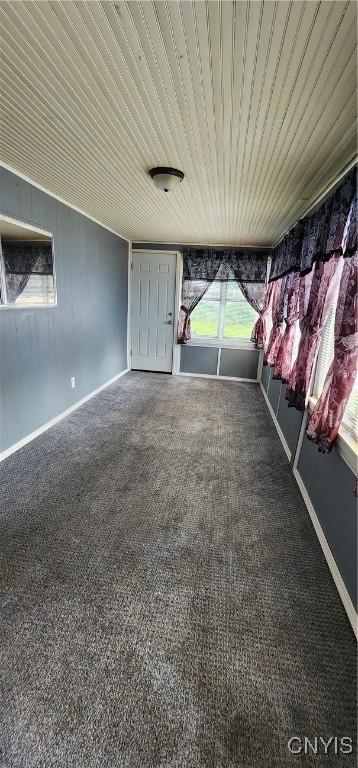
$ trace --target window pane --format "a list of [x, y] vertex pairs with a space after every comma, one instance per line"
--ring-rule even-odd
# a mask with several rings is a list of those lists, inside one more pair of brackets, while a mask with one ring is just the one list
[[191, 331], [192, 337], [217, 337], [218, 335], [219, 313], [220, 305], [219, 301], [203, 298], [192, 313], [191, 318]]
[[227, 284], [227, 299], [230, 300], [235, 301], [239, 301], [243, 299], [243, 295], [241, 291], [237, 282], [235, 281], [228, 281]]
[[[20, 294], [15, 299], [16, 305], [53, 304], [55, 300], [54, 291], [54, 283], [52, 275], [43, 275], [31, 274], [27, 283]], [[6, 284], [9, 284], [11, 279], [11, 275], [6, 275]]]
[[[34, 305], [55, 304], [53, 269], [53, 255], [51, 238], [44, 236], [38, 240], [23, 239], [21, 228], [19, 226], [19, 236], [15, 237], [11, 230], [11, 237], [1, 237], [2, 259], [2, 272], [4, 284], [4, 292], [6, 305]], [[12, 228], [16, 230], [16, 225]]]
[[252, 331], [258, 315], [252, 308], [244, 298], [239, 301], [228, 301], [225, 308], [224, 321], [224, 338], [239, 338], [250, 339]]
[[204, 296], [205, 299], [215, 300], [219, 301], [220, 299], [220, 295], [221, 283], [218, 281], [213, 281], [212, 283], [207, 290]]
[[334, 333], [335, 311], [335, 304], [329, 312], [326, 323], [323, 329], [320, 344], [314, 386], [314, 397], [318, 399], [321, 394], [327, 374], [333, 359], [334, 353]]

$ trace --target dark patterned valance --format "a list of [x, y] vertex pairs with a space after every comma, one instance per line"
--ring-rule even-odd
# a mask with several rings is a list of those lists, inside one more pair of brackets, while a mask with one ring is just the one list
[[267, 271], [267, 252], [244, 249], [227, 249], [223, 250], [190, 248], [183, 248], [183, 281], [202, 280], [212, 281], [216, 279], [222, 281], [239, 280], [245, 283], [265, 283]]
[[[344, 178], [341, 183], [316, 211], [299, 221], [283, 238], [273, 252], [272, 262], [269, 281], [277, 279], [291, 272], [299, 272], [304, 275], [311, 270], [315, 261], [328, 259], [334, 253], [345, 252], [347, 256], [354, 252], [353, 240], [356, 239], [356, 226], [353, 222], [354, 216], [351, 212], [352, 204], [356, 194], [356, 168], [353, 168]], [[347, 235], [347, 224], [349, 215], [352, 220], [350, 228], [349, 247], [345, 242]]]
[[351, 256], [355, 254], [357, 250], [357, 191], [352, 202], [349, 214], [347, 221], [346, 228], [343, 238], [343, 250], [344, 256]]
[[37, 242], [13, 241], [2, 239], [1, 242], [6, 274], [12, 274], [25, 275], [32, 274], [53, 275], [52, 242]]
[[198, 280], [213, 281], [216, 277], [222, 261], [223, 253], [217, 252], [211, 249], [184, 248], [183, 251], [183, 280], [188, 281]]

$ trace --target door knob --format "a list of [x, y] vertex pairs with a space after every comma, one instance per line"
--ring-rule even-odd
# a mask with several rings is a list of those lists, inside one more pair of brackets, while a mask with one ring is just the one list
[[167, 320], [167, 324], [172, 325], [173, 323], [173, 321], [171, 320]]

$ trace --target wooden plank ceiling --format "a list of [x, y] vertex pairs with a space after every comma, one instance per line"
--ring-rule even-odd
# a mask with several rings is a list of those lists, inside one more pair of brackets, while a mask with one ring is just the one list
[[[1, 161], [129, 239], [140, 241], [240, 244], [273, 244], [354, 156], [356, 149], [356, 2], [299, 2], [230, 2], [56, 2], [1, 2], [0, 80]], [[155, 165], [169, 165], [184, 170], [185, 181], [168, 195], [155, 189], [147, 171]]]

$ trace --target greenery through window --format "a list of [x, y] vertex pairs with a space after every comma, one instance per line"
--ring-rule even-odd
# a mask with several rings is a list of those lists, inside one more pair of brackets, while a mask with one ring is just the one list
[[245, 339], [250, 340], [252, 330], [258, 316], [254, 309], [250, 306], [242, 293], [238, 284], [234, 281], [214, 281], [191, 315], [191, 330], [192, 338], [211, 338], [223, 340]]

